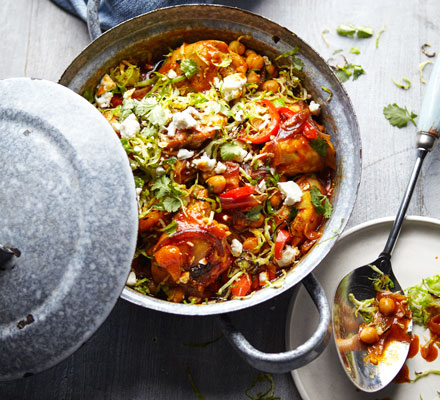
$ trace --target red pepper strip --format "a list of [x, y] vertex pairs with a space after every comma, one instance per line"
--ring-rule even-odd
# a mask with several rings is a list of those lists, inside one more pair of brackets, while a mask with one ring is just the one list
[[428, 324], [427, 323], [429, 329], [433, 334], [440, 335], [440, 314], [438, 314], [429, 321]]
[[219, 195], [220, 199], [231, 199], [238, 200], [243, 199], [249, 196], [254, 193], [255, 193], [255, 187], [250, 185], [246, 185], [235, 189], [233, 189]]
[[110, 105], [113, 109], [114, 108], [120, 105], [122, 105], [123, 101], [121, 96], [119, 95], [113, 95], [112, 99], [111, 97]]
[[235, 296], [245, 296], [249, 291], [251, 287], [251, 282], [247, 274], [243, 274], [238, 280], [236, 280], [232, 286], [232, 295]]
[[290, 237], [290, 235], [288, 231], [280, 229], [278, 232], [277, 237], [275, 242], [275, 246], [274, 251], [275, 259], [280, 259], [282, 255], [282, 251], [286, 243]]
[[306, 121], [304, 124], [303, 131], [303, 136], [310, 140], [316, 139], [318, 135], [316, 130], [315, 128], [310, 122]]
[[275, 107], [272, 102], [266, 99], [260, 101], [268, 108], [271, 119], [270, 124], [263, 131], [258, 133], [254, 135], [247, 135], [244, 139], [248, 141], [255, 144], [259, 144], [269, 141], [270, 137], [276, 135], [278, 131], [280, 124], [280, 117]]

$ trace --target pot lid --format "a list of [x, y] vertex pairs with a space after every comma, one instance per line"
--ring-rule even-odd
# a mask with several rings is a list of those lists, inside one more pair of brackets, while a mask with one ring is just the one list
[[15, 379], [47, 369], [70, 355], [95, 332], [111, 311], [121, 292], [128, 275], [135, 248], [137, 232], [137, 205], [134, 181], [127, 157], [111, 126], [94, 107], [83, 98], [67, 88], [51, 82], [26, 78], [0, 80], [2, 99], [0, 106], [0, 245], [12, 248], [15, 254], [8, 263], [8, 252], [2, 251], [0, 256], [0, 380]]

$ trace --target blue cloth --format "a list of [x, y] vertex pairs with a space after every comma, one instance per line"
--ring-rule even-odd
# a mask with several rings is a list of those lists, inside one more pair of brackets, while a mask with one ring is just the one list
[[[182, 4], [197, 3], [215, 3], [215, 0], [101, 0], [101, 4], [99, 10], [99, 16], [100, 24], [103, 30], [106, 30], [128, 19], [158, 8]], [[51, 0], [55, 3], [67, 11], [79, 17], [86, 22], [87, 18], [87, 0]]]

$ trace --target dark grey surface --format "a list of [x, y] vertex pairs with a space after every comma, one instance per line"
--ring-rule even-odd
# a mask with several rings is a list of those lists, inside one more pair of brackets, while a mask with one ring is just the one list
[[[224, 338], [204, 347], [192, 347], [185, 344], [208, 342], [222, 335], [214, 317], [187, 317], [167, 314], [138, 307], [120, 299], [109, 318], [90, 340], [73, 355], [54, 368], [34, 376], [13, 382], [0, 383], [0, 400], [37, 399], [52, 400], [67, 399], [164, 399], [185, 400], [198, 399], [191, 387], [187, 372], [188, 368], [204, 400], [217, 399], [248, 399], [244, 392], [259, 373], [239, 357]], [[231, 314], [232, 320], [257, 347], [268, 352], [285, 350], [284, 338], [285, 324], [288, 305], [292, 295], [292, 289], [274, 299], [250, 309]], [[300, 399], [289, 373], [273, 375], [275, 383], [275, 394], [283, 399]]]

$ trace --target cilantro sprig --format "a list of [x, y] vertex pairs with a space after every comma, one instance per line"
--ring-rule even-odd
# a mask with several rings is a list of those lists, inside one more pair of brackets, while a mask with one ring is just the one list
[[154, 207], [157, 209], [163, 210], [169, 212], [174, 212], [178, 211], [183, 204], [181, 198], [183, 196], [187, 194], [184, 190], [180, 189], [178, 185], [174, 182], [166, 175], [162, 175], [162, 176], [158, 178], [154, 184], [152, 185], [151, 190], [154, 191], [155, 197], [160, 200]]
[[198, 69], [197, 65], [195, 61], [191, 59], [186, 59], [181, 62], [180, 67], [186, 78], [190, 79], [192, 77], [198, 73]]
[[332, 215], [333, 208], [327, 196], [322, 194], [320, 190], [315, 186], [313, 185], [310, 190], [312, 204], [315, 210], [319, 215], [323, 214], [324, 218], [328, 218]]
[[395, 103], [389, 105], [384, 107], [383, 111], [385, 118], [389, 121], [392, 126], [396, 126], [400, 128], [407, 126], [408, 122], [410, 121], [416, 126], [415, 118], [417, 117], [417, 114], [408, 111], [407, 107], [404, 108], [400, 107]]
[[325, 139], [321, 137], [317, 137], [316, 139], [309, 140], [309, 144], [321, 157], [325, 157], [329, 146]]
[[220, 154], [223, 160], [226, 161], [230, 161], [234, 159], [235, 158], [239, 157], [242, 151], [243, 150], [241, 146], [235, 143], [228, 142], [221, 145], [220, 150]]

